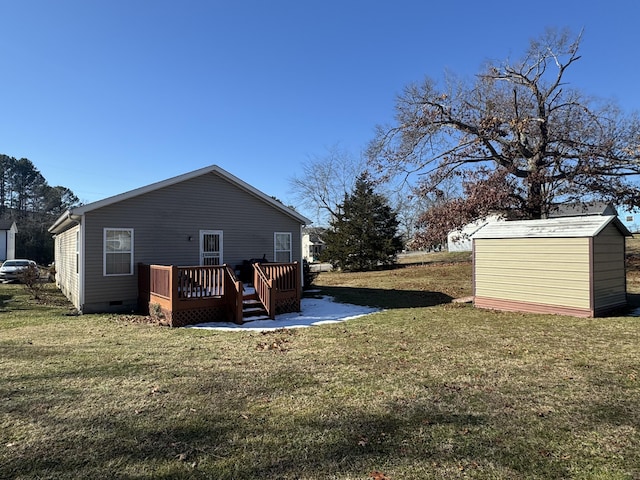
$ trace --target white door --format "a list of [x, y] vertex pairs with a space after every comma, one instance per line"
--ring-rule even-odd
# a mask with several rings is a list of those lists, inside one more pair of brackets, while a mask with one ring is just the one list
[[223, 232], [216, 230], [200, 230], [200, 265], [221, 265], [223, 256]]

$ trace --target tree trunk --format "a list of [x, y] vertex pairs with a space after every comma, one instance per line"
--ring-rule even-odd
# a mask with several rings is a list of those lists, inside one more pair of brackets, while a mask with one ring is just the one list
[[538, 177], [538, 173], [531, 173], [528, 178], [528, 191], [526, 209], [526, 214], [529, 219], [540, 219], [546, 216], [545, 203], [543, 197], [543, 182]]

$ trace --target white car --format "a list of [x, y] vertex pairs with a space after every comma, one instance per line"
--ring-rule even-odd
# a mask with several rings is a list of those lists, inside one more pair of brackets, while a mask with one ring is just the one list
[[13, 259], [11, 260], [6, 260], [0, 268], [0, 281], [6, 282], [11, 281], [19, 280], [19, 275], [30, 267], [38, 269], [36, 262], [31, 260], [23, 259]]

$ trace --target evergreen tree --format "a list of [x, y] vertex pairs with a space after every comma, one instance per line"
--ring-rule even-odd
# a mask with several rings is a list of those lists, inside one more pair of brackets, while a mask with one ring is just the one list
[[339, 205], [336, 214], [330, 222], [330, 226], [323, 237], [326, 245], [322, 258], [340, 269], [354, 271], [369, 270], [382, 265], [388, 265], [395, 262], [397, 252], [401, 249], [402, 245], [398, 231], [399, 222], [384, 196], [375, 193], [371, 182], [364, 173], [358, 177], [352, 195], [346, 195], [343, 203]]
[[18, 228], [16, 240], [16, 257], [32, 259], [41, 264], [47, 264], [53, 260], [53, 239], [47, 229], [66, 209], [77, 205], [79, 201], [72, 191], [62, 186], [50, 187], [44, 177], [30, 160], [25, 158], [17, 159], [0, 153], [0, 219], [15, 220]]

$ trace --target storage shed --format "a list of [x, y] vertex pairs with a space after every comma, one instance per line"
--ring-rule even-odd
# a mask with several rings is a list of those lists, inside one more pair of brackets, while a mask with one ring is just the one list
[[592, 215], [538, 220], [495, 222], [487, 224], [473, 236], [473, 277], [474, 303], [476, 307], [499, 310], [562, 314], [585, 317], [599, 316], [626, 305], [625, 237], [632, 235], [616, 216]]

